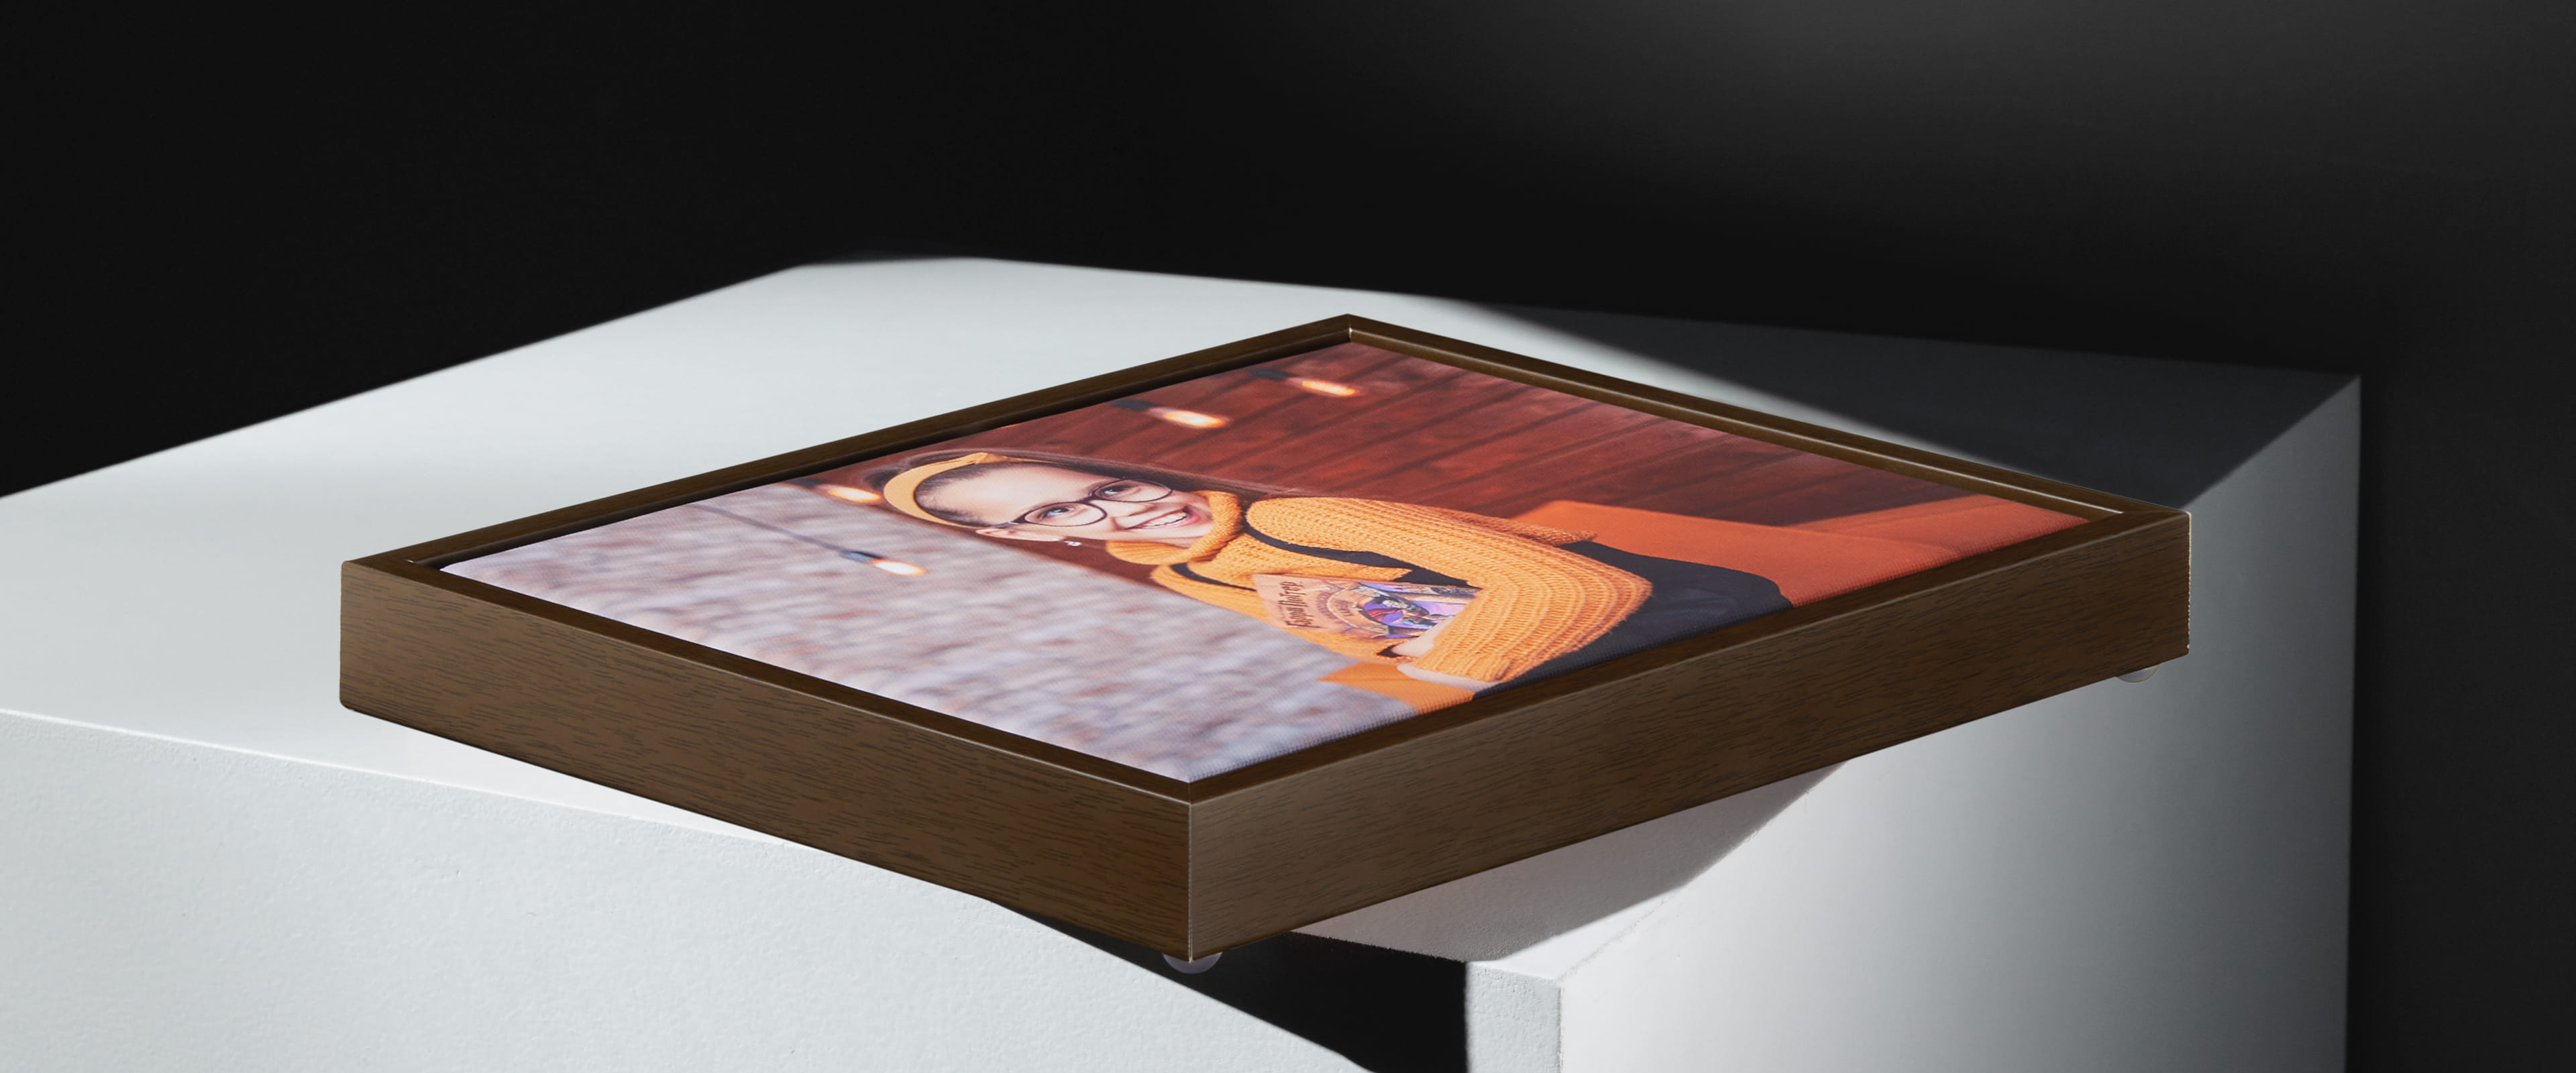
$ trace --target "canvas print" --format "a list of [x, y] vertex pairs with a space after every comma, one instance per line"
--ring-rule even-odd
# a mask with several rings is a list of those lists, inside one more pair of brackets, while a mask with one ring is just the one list
[[1202, 778], [1350, 734], [1819, 600], [2078, 524], [2081, 519], [1377, 348], [1350, 342], [525, 545], [446, 567], [465, 577], [1176, 779]]

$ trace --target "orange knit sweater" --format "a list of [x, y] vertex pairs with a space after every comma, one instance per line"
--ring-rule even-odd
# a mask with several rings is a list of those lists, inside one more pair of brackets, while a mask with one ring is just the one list
[[[1254, 528], [1283, 542], [1342, 550], [1375, 552], [1462, 579], [1482, 591], [1434, 640], [1432, 653], [1416, 658], [1384, 655], [1385, 641], [1283, 630], [1353, 659], [1385, 663], [1412, 662], [1426, 670], [1486, 681], [1502, 681], [1596, 640], [1645, 601], [1652, 589], [1647, 579], [1558, 547], [1594, 537], [1590, 532], [1552, 528], [1446, 509], [1364, 499], [1299, 497], [1257, 500], [1248, 509]], [[1407, 572], [1401, 568], [1362, 566], [1273, 547], [1243, 533], [1246, 509], [1234, 495], [1205, 491], [1215, 523], [1209, 534], [1185, 548], [1153, 542], [1110, 542], [1109, 553], [1130, 562], [1157, 564], [1151, 578], [1175, 592], [1267, 621], [1268, 617], [1252, 586], [1251, 574], [1269, 573], [1393, 580]]]

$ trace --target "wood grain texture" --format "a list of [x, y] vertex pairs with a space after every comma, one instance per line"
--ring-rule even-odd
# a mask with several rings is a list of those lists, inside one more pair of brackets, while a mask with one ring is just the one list
[[[350, 708], [1189, 958], [1214, 952], [2183, 655], [2188, 649], [2189, 521], [2181, 512], [1352, 317], [1341, 317], [359, 560], [344, 566], [343, 700]], [[1311, 352], [1315, 375], [1372, 386], [1374, 377], [1438, 377], [1369, 348], [1482, 372], [1584, 401], [1482, 387], [1503, 430], [1442, 445], [1462, 496], [1495, 451], [1572, 454], [1628, 426], [1592, 420], [1581, 443], [1549, 440], [1551, 419], [1616, 407], [1683, 460], [1667, 474], [1566, 466], [1567, 481], [1617, 482], [1617, 494], [1651, 503], [1720, 466], [1770, 492], [1744, 507], [1769, 519], [1798, 517], [1806, 500], [1849, 496], [1829, 482], [1883, 481], [1861, 493], [1904, 500], [1927, 482], [2073, 514], [2088, 523], [1795, 609], [1192, 782], [1179, 782], [444, 573], [437, 566], [696, 500], [1150, 391], [1179, 404], [1305, 408], [1357, 416], [1349, 404], [1238, 377], [1192, 383], [1210, 372]], [[1152, 421], [1044, 431], [1123, 449], [1187, 452], [1216, 444]], [[1362, 486], [1377, 473], [1361, 451], [1323, 458], [1319, 441], [1306, 454]], [[1647, 413], [1732, 436], [1652, 429]], [[1799, 451], [1869, 467], [1867, 473], [1801, 463]]]

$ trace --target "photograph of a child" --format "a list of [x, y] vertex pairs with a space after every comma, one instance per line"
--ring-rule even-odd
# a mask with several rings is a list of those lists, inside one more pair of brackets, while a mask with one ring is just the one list
[[1343, 344], [511, 549], [448, 567], [463, 576], [1174, 778], [1192, 780], [2080, 524], [2077, 518], [1362, 345]]

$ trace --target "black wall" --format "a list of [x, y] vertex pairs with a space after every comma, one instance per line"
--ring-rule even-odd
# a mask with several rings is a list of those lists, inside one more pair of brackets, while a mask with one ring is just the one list
[[2358, 1069], [2475, 1068], [2518, 1054], [2553, 1017], [2569, 952], [2564, 650], [2575, 529], [2560, 443], [2575, 290], [2576, 5], [2486, 0], [1844, 0], [1330, 3], [838, 6], [829, 17], [779, 17], [737, 5], [595, 4], [487, 15], [343, 5], [335, 12], [94, 12], [20, 35], [32, 113], [13, 140], [27, 320], [8, 365], [4, 491], [36, 485], [844, 249], [902, 248], [1390, 289], [1475, 299], [2363, 373], [2369, 438], [2352, 1030]]

